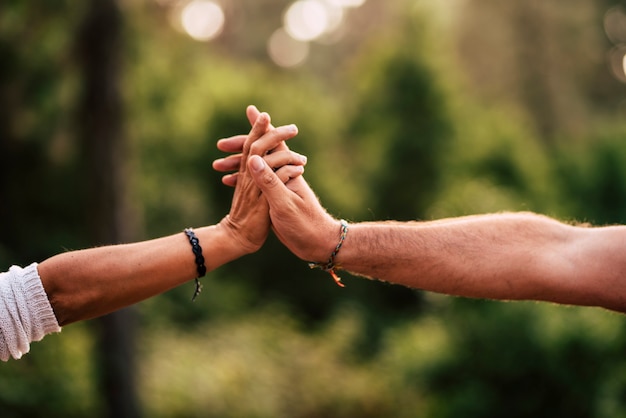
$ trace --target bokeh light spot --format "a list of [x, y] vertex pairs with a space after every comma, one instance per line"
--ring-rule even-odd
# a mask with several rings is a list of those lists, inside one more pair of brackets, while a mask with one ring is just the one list
[[320, 1], [316, 0], [300, 0], [293, 3], [287, 10], [284, 17], [284, 27], [288, 34], [295, 39], [302, 41], [308, 41], [316, 39], [326, 32], [330, 25], [331, 21], [327, 8], [327, 5]]
[[614, 7], [607, 11], [604, 18], [604, 28], [607, 36], [614, 44], [626, 43], [626, 11], [621, 7]]
[[325, 0], [329, 3], [339, 7], [348, 8], [356, 8], [362, 6], [365, 2], [365, 0]]
[[614, 77], [621, 82], [626, 83], [626, 45], [620, 45], [612, 48], [608, 55], [608, 64], [611, 71]]
[[293, 67], [297, 66], [305, 61], [309, 52], [309, 43], [295, 39], [288, 34], [283, 28], [276, 30], [269, 39], [267, 49], [268, 49], [268, 53], [273, 62], [282, 67]]
[[220, 34], [223, 28], [225, 20], [224, 12], [220, 6], [212, 1], [204, 0], [194, 0], [184, 7], [181, 14], [181, 23], [186, 33], [194, 39], [201, 41], [206, 41], [214, 38]]

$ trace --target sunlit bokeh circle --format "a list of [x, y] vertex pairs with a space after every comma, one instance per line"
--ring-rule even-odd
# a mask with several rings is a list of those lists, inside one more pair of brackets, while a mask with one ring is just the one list
[[356, 8], [362, 6], [365, 2], [365, 0], [326, 0], [328, 3], [339, 7], [349, 8], [352, 7]]
[[288, 34], [295, 39], [302, 41], [310, 41], [316, 39], [327, 31], [331, 22], [327, 7], [322, 1], [316, 0], [300, 0], [293, 3], [287, 10], [284, 16], [284, 27]]
[[211, 40], [220, 34], [223, 28], [225, 20], [224, 12], [220, 6], [213, 1], [205, 0], [193, 0], [184, 7], [181, 14], [181, 23], [186, 33], [194, 39], [201, 41]]
[[621, 7], [613, 7], [606, 12], [604, 19], [604, 28], [608, 38], [614, 43], [626, 43], [626, 11]]
[[334, 31], [340, 27], [343, 22], [345, 13], [343, 8], [339, 6], [335, 5], [327, 1], [323, 3], [326, 9], [327, 18], [327, 22], [326, 27], [324, 33], [330, 33]]
[[309, 53], [309, 46], [308, 42], [301, 41], [293, 38], [282, 28], [275, 31], [269, 39], [267, 49], [268, 49], [268, 53], [273, 62], [282, 67], [288, 68], [297, 66], [303, 63], [306, 59]]
[[626, 83], [626, 45], [615, 46], [609, 53], [608, 56], [609, 66], [612, 72], [616, 79], [620, 80], [621, 82]]

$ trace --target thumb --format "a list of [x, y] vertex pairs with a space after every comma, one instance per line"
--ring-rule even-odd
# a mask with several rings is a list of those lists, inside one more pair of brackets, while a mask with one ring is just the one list
[[266, 163], [263, 158], [257, 155], [251, 155], [248, 160], [248, 168], [253, 179], [257, 186], [262, 192], [264, 194], [270, 205], [277, 200], [282, 198], [281, 194], [285, 193], [287, 189], [270, 167]]

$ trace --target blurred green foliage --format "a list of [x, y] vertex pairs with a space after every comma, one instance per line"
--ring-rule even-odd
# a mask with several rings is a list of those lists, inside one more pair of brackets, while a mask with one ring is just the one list
[[[126, 41], [124, 82], [126, 129], [132, 142], [133, 186], [146, 238], [175, 233], [188, 226], [216, 223], [228, 210], [232, 193], [211, 168], [217, 138], [248, 132], [244, 109], [251, 102], [274, 116], [273, 124], [297, 123], [300, 133], [289, 145], [310, 158], [305, 175], [331, 213], [350, 220], [427, 219], [506, 210], [532, 210], [570, 220], [604, 224], [626, 222], [626, 126], [619, 105], [625, 91], [595, 57], [581, 57], [574, 78], [560, 66], [520, 65], [513, 74], [503, 57], [542, 51], [514, 17], [544, 22], [555, 32], [587, 34], [585, 12], [599, 16], [614, 3], [577, 0], [578, 8], [563, 0], [549, 6], [471, 1], [445, 8], [436, 2], [370, 1], [360, 19], [383, 22], [366, 34], [354, 27], [350, 44], [317, 48], [318, 58], [302, 69], [282, 70], [237, 44], [193, 42], [169, 26], [166, 8], [150, 1], [124, 2]], [[210, 273], [199, 301], [191, 305], [192, 284], [140, 304], [142, 328], [136, 346], [140, 355], [139, 386], [146, 417], [227, 417], [482, 417], [521, 416], [626, 418], [626, 331], [623, 316], [595, 309], [557, 307], [547, 304], [476, 301], [429, 294], [345, 275], [346, 289], [337, 288], [323, 272], [311, 270], [271, 237], [262, 250]], [[86, 245], [83, 181], [75, 131], [79, 86], [73, 55], [74, 38], [84, 10], [77, 2], [37, 3], [13, 0], [0, 5], [0, 260], [4, 269]], [[0, 413], [1, 417], [100, 416], [103, 404], [94, 379], [92, 326], [76, 324], [38, 344], [22, 360], [0, 365]], [[253, 46], [260, 42], [254, 29], [275, 20], [287, 2], [268, 2], [239, 37]], [[609, 46], [601, 37], [579, 38], [586, 54], [591, 43], [602, 56]], [[479, 56], [469, 54], [466, 45], [487, 39]], [[486, 51], [494, 56], [486, 70], [481, 59]], [[567, 44], [571, 38], [563, 34], [549, 44]], [[531, 88], [531, 102], [514, 92]], [[506, 18], [518, 22], [501, 32]], [[495, 42], [504, 35], [518, 43]], [[554, 100], [561, 95], [577, 100]]]

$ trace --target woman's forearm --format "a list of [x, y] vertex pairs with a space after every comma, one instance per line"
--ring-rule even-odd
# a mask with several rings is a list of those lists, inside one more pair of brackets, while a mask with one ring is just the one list
[[[57, 255], [40, 263], [39, 272], [44, 287], [60, 325], [64, 325], [77, 321], [97, 317], [161, 293], [197, 277], [196, 264], [191, 245], [186, 235], [181, 232], [170, 236], [137, 243], [108, 246], [69, 252]], [[229, 237], [220, 224], [212, 226], [195, 229], [195, 234], [199, 238], [208, 272], [243, 255], [242, 248], [229, 241]]]

